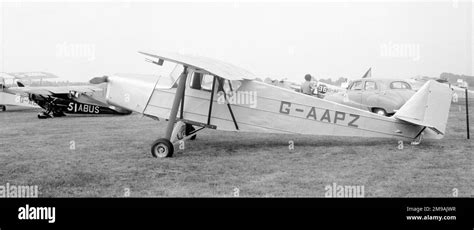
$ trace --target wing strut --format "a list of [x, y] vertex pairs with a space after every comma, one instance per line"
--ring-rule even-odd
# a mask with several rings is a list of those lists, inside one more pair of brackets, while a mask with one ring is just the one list
[[187, 87], [184, 87], [182, 95], [182, 97], [180, 109], [180, 119], [183, 119], [184, 108], [185, 92], [185, 88]]
[[[228, 103], [227, 96], [223, 87], [224, 81], [226, 81], [222, 78], [219, 78], [219, 86], [220, 84], [218, 91], [222, 91], [224, 95], [224, 98], [225, 100], [230, 113], [236, 129], [239, 130], [238, 124], [237, 123], [232, 109], [230, 103]], [[232, 86], [230, 80], [228, 80], [229, 86], [231, 91], [233, 91]]]
[[213, 78], [213, 82], [212, 86], [210, 102], [208, 116], [207, 125], [211, 125], [210, 124], [212, 109], [214, 94], [216, 81], [216, 77], [214, 74]]

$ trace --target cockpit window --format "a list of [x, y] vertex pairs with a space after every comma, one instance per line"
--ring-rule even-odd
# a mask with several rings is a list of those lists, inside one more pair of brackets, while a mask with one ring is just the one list
[[173, 63], [171, 62], [164, 62], [164, 64], [158, 68], [153, 70], [157, 72], [157, 73], [159, 77], [158, 84], [157, 82], [157, 87], [162, 88], [176, 88], [178, 84], [177, 85], [177, 81], [182, 72], [183, 72], [184, 68], [182, 65]]
[[201, 83], [201, 87], [204, 91], [205, 90], [211, 91], [212, 90], [212, 86], [214, 78], [214, 76], [213, 75], [205, 74], [204, 73]]
[[191, 78], [190, 85], [191, 88], [194, 89], [200, 90], [201, 88], [202, 75], [201, 73], [197, 73], [195, 72]]
[[190, 84], [190, 88], [194, 89], [201, 90], [211, 91], [214, 78], [214, 76], [209, 74], [206, 74], [195, 72], [193, 75], [189, 84]]

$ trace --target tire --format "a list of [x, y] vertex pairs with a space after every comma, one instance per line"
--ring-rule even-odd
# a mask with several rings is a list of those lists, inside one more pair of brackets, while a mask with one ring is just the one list
[[[195, 131], [195, 129], [192, 125], [188, 124], [186, 124], [186, 136], [187, 136], [191, 133]], [[197, 136], [197, 134], [196, 134], [189, 139], [191, 140], [195, 140]]]
[[6, 111], [6, 106], [5, 105], [1, 105], [0, 108], [0, 109], [2, 112]]
[[172, 157], [174, 151], [174, 147], [171, 142], [167, 139], [163, 138], [160, 138], [153, 143], [151, 147], [151, 153], [153, 157], [158, 158]]
[[52, 117], [48, 114], [44, 112], [39, 113], [37, 116], [39, 119], [45, 119], [50, 118]]
[[383, 109], [379, 108], [375, 108], [374, 110], [373, 108], [373, 113], [375, 113], [380, 115], [387, 116], [387, 112]]

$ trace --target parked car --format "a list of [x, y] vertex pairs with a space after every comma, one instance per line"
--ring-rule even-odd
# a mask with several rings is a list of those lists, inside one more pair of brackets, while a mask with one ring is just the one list
[[394, 114], [416, 91], [412, 89], [411, 85], [406, 81], [398, 79], [378, 79], [371, 78], [367, 79], [362, 79], [354, 81], [350, 84], [345, 92], [341, 92], [326, 96], [325, 99], [331, 101], [357, 108], [370, 111], [385, 116], [390, 116]]

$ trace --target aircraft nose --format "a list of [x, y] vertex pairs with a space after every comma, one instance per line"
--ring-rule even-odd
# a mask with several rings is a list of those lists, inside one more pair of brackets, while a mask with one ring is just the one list
[[153, 92], [155, 85], [153, 81], [157, 79], [151, 79], [151, 81], [147, 81], [141, 78], [140, 75], [132, 74], [112, 74], [114, 75], [99, 77], [91, 80], [90, 82], [98, 83], [102, 83], [106, 82], [107, 86], [106, 99], [108, 104], [120, 107], [137, 112], [143, 112], [146, 107], [149, 100]]

